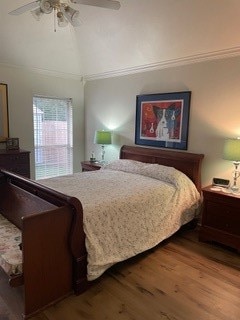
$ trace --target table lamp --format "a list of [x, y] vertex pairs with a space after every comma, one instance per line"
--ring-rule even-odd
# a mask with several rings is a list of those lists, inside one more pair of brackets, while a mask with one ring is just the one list
[[105, 163], [105, 145], [113, 143], [112, 142], [112, 135], [110, 131], [100, 130], [96, 130], [98, 131], [95, 131], [94, 143], [96, 144], [100, 144], [102, 149], [101, 156], [101, 163]]
[[239, 172], [238, 167], [240, 163], [240, 138], [236, 138], [238, 139], [226, 139], [224, 144], [223, 159], [227, 160], [232, 161], [235, 167], [234, 171], [233, 172], [233, 184], [231, 188], [234, 192], [237, 192], [239, 188], [237, 186], [237, 180], [240, 175], [240, 170]]

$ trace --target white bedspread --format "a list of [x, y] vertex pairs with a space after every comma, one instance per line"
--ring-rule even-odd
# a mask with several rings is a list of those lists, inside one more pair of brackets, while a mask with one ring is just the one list
[[149, 165], [129, 160], [119, 160], [98, 171], [84, 172], [62, 177], [40, 180], [42, 184], [68, 195], [79, 198], [83, 206], [84, 218], [84, 230], [86, 234], [86, 244], [88, 255], [88, 279], [93, 280], [100, 276], [104, 271], [117, 262], [124, 260], [148, 249], [153, 247], [174, 233], [184, 224], [193, 218], [199, 205], [200, 195], [192, 182], [185, 175], [173, 168], [153, 164]]

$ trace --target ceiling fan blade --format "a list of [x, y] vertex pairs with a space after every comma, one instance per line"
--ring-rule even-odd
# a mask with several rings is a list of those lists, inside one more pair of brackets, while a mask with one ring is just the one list
[[8, 13], [11, 15], [19, 15], [26, 12], [27, 11], [35, 9], [39, 7], [39, 4], [40, 0], [39, 0], [32, 2], [22, 6]]
[[117, 10], [120, 9], [120, 5], [121, 6], [119, 1], [111, 0], [69, 0], [73, 3], [87, 5], [100, 7], [105, 8]]

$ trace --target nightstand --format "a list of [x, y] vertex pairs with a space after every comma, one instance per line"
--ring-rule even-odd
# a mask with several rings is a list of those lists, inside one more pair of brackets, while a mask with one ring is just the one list
[[227, 190], [222, 189], [219, 190], [211, 186], [202, 189], [203, 195], [203, 203], [202, 220], [202, 224], [200, 228], [199, 239], [201, 241], [215, 241], [220, 243], [234, 248], [240, 251], [240, 195], [235, 195], [232, 193], [228, 193]]
[[83, 161], [81, 163], [83, 173], [85, 171], [92, 171], [99, 170], [101, 168], [101, 164], [99, 162]]

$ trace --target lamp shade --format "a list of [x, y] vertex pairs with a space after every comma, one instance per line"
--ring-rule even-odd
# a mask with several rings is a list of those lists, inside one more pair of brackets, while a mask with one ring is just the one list
[[111, 144], [112, 142], [112, 135], [110, 131], [109, 131], [100, 130], [95, 132], [94, 143], [103, 145], [107, 144]]
[[240, 161], [240, 139], [228, 139], [225, 141], [223, 155], [223, 159], [233, 161]]

